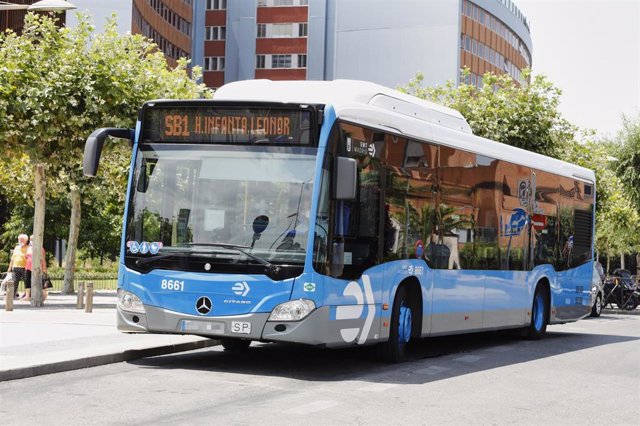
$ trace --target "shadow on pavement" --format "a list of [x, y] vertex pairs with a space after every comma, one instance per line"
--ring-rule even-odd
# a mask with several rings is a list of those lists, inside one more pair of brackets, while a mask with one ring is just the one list
[[265, 376], [276, 376], [307, 381], [330, 381], [357, 380], [375, 383], [421, 384], [541, 359], [600, 346], [640, 340], [640, 337], [550, 331], [541, 341], [527, 341], [515, 336], [513, 332], [493, 332], [423, 339], [412, 345], [406, 362], [398, 364], [387, 364], [377, 360], [375, 347], [340, 349], [324, 349], [302, 346], [268, 343], [254, 344], [245, 352], [225, 352], [220, 346], [192, 352], [130, 361], [133, 365], [149, 368], [199, 370], [204, 374], [221, 372]]

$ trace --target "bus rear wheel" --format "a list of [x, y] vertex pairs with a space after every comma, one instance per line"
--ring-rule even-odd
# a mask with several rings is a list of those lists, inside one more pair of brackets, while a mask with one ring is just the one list
[[378, 349], [378, 356], [383, 361], [396, 363], [402, 361], [405, 357], [407, 345], [411, 337], [413, 314], [411, 307], [407, 304], [407, 295], [406, 288], [402, 286], [397, 290], [392, 309], [391, 316], [389, 337], [388, 341], [379, 344]]
[[221, 344], [225, 350], [225, 351], [236, 352], [244, 351], [248, 349], [251, 343], [251, 340], [246, 340], [230, 338], [221, 338]]
[[543, 286], [539, 285], [536, 289], [534, 296], [532, 305], [531, 322], [528, 328], [527, 327], [526, 337], [531, 340], [539, 340], [545, 334], [548, 323], [549, 313], [549, 302], [547, 294], [544, 290]]

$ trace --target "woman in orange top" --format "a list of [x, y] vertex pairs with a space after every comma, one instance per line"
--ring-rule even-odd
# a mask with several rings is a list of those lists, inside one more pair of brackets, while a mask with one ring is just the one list
[[[25, 276], [26, 279], [25, 284], [25, 293], [20, 300], [25, 301], [30, 301], [31, 293], [32, 260], [33, 256], [33, 235], [31, 235], [26, 255]], [[45, 258], [45, 251], [42, 247], [41, 264], [41, 269], [44, 275], [47, 272], [47, 268]], [[46, 300], [48, 293], [48, 289], [43, 287], [43, 299], [41, 300]]]

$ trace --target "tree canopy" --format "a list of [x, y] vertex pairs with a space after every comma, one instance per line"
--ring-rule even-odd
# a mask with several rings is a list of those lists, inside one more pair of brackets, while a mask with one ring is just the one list
[[[114, 156], [115, 163], [105, 161], [107, 171], [102, 178], [90, 182], [83, 178], [81, 165], [84, 143], [88, 135], [98, 127], [133, 127], [140, 107], [145, 100], [161, 98], [194, 98], [210, 96], [210, 91], [198, 81], [202, 75], [199, 67], [187, 71], [187, 60], [180, 60], [175, 68], [169, 69], [162, 53], [153, 42], [140, 35], [118, 35], [115, 19], [109, 20], [103, 33], [93, 34], [94, 27], [86, 15], [78, 14], [78, 24], [73, 28], [58, 28], [50, 17], [27, 14], [22, 36], [8, 31], [0, 36], [0, 147], [0, 161], [10, 174], [0, 177], [0, 183], [11, 185], [11, 190], [3, 191], [5, 197], [19, 204], [19, 198], [33, 199], [34, 185], [29, 186], [27, 176], [36, 176], [35, 218], [44, 207], [44, 201], [38, 202], [38, 193], [45, 190], [44, 170], [49, 172], [47, 195], [55, 199], [71, 193], [71, 200], [78, 199], [72, 194], [93, 193], [88, 199], [93, 212], [122, 210], [123, 187], [118, 187], [127, 174], [128, 155]], [[79, 212], [80, 204], [72, 201], [70, 210]], [[120, 224], [103, 222], [104, 226], [112, 227]], [[41, 219], [36, 219], [33, 228], [37, 229]]]
[[[399, 88], [400, 91], [456, 109], [463, 115], [476, 135], [538, 153], [556, 157], [561, 153], [563, 144], [574, 139], [577, 128], [563, 118], [558, 108], [562, 91], [556, 87], [543, 75], [534, 76], [530, 84], [518, 85], [508, 74], [498, 75], [488, 73], [483, 76], [483, 86], [479, 89], [472, 85], [462, 83], [457, 87], [452, 80], [441, 86], [431, 87], [422, 87], [423, 74], [418, 73], [414, 79]], [[528, 79], [531, 71], [523, 70], [523, 76]], [[469, 73], [468, 69], [462, 73]]]

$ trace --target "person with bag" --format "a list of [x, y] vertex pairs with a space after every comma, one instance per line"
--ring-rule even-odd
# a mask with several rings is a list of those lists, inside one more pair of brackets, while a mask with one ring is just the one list
[[15, 291], [15, 298], [19, 298], [18, 288], [20, 281], [25, 281], [25, 288], [27, 288], [26, 273], [26, 257], [28, 249], [28, 241], [29, 237], [25, 234], [20, 234], [18, 237], [18, 244], [13, 250], [7, 273], [11, 273]]
[[[33, 254], [33, 235], [31, 235], [26, 255], [26, 262], [25, 266], [26, 274], [25, 293], [20, 300], [23, 301], [31, 301], [31, 281], [33, 265], [32, 266]], [[48, 293], [48, 289], [52, 287], [51, 282], [48, 278], [47, 273], [47, 267], [45, 259], [45, 251], [42, 247], [41, 265], [42, 273], [42, 301], [46, 300]]]

